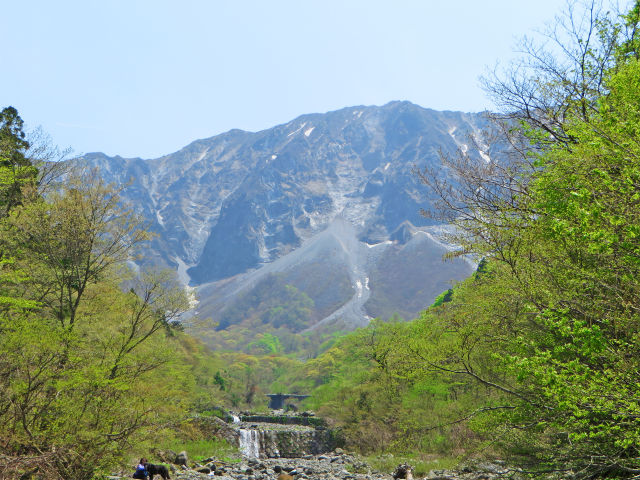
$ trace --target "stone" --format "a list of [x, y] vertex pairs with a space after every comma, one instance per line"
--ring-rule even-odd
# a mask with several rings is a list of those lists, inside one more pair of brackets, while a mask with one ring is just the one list
[[186, 466], [188, 462], [188, 456], [186, 451], [183, 451], [178, 454], [177, 454], [173, 463], [177, 465], [181, 465]]
[[413, 479], [412, 471], [413, 467], [406, 463], [397, 466], [392, 475], [394, 479], [398, 480], [400, 479], [409, 480]]
[[177, 453], [169, 449], [151, 449], [153, 455], [159, 459], [163, 463], [173, 463], [173, 460], [177, 457]]

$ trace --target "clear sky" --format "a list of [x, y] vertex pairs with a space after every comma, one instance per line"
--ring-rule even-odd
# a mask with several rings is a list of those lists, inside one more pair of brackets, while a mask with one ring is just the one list
[[479, 86], [479, 76], [494, 65], [513, 57], [517, 38], [543, 28], [565, 5], [563, 0], [247, 0], [24, 0], [3, 2], [0, 12], [0, 107], [14, 105], [30, 128], [41, 125], [61, 148], [70, 147], [78, 154], [101, 150], [110, 155], [151, 158], [170, 153], [198, 138], [209, 137], [234, 128], [256, 131], [284, 123], [304, 113], [324, 112], [354, 105], [381, 105], [393, 100], [406, 100], [437, 110], [479, 111], [492, 107]]

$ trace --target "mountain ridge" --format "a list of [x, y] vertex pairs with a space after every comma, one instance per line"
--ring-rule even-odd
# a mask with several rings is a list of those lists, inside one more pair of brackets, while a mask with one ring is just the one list
[[[491, 153], [477, 148], [487, 121], [481, 114], [426, 109], [406, 101], [394, 101], [382, 106], [353, 106], [325, 113], [303, 114], [286, 123], [256, 132], [235, 129], [208, 138], [195, 140], [176, 152], [152, 159], [109, 157], [101, 153], [86, 154], [77, 161], [98, 169], [107, 182], [123, 185], [132, 179], [122, 194], [150, 224], [156, 235], [147, 252], [147, 262], [179, 268], [184, 281], [200, 287], [202, 308], [210, 304], [217, 307], [205, 308], [199, 313], [215, 317], [221, 305], [208, 299], [209, 286], [243, 275], [249, 275], [294, 252], [309, 240], [331, 226], [338, 218], [350, 225], [353, 230], [342, 240], [359, 242], [360, 246], [403, 242], [408, 244], [419, 232], [426, 232], [437, 223], [420, 215], [420, 207], [428, 207], [430, 199], [415, 175], [415, 169], [439, 165], [441, 153], [454, 155], [461, 147], [480, 162]], [[350, 259], [345, 265], [355, 293], [375, 265]], [[372, 312], [360, 308], [346, 323], [353, 326], [366, 322], [371, 313], [388, 312], [392, 305]], [[452, 269], [450, 264], [442, 265], [443, 271], [451, 270], [451, 281], [461, 280], [471, 267], [461, 264]], [[449, 285], [441, 282], [427, 289], [422, 308]], [[395, 232], [405, 223], [402, 234]], [[407, 314], [417, 313], [413, 307]], [[356, 265], [362, 272], [353, 272]]]

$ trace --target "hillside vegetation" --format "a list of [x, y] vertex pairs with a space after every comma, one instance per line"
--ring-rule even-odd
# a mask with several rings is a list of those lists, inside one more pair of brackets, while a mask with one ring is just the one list
[[[188, 297], [171, 272], [148, 271], [132, 275], [126, 264], [149, 237], [135, 213], [121, 205], [117, 190], [104, 184], [94, 172], [63, 172], [64, 165], [41, 163], [57, 151], [26, 141], [22, 120], [15, 109], [7, 106], [0, 114], [0, 478], [29, 478], [32, 473], [46, 478], [89, 479], [115, 466], [136, 448], [147, 449], [177, 437], [189, 439], [188, 415], [225, 403], [234, 404], [254, 394], [251, 380], [253, 364], [240, 358], [214, 354], [182, 331], [181, 315], [188, 307]], [[275, 363], [262, 362], [263, 369], [275, 369]], [[254, 374], [269, 378], [263, 371]]]
[[312, 403], [343, 428], [348, 442], [364, 451], [470, 452], [481, 447], [537, 474], [554, 474], [576, 478], [636, 478], [640, 473], [640, 305], [640, 68], [637, 32], [639, 4], [618, 20], [595, 8], [571, 11], [566, 26], [587, 31], [568, 30], [577, 41], [562, 44], [569, 58], [555, 59], [542, 50], [530, 48], [526, 66], [528, 78], [491, 79], [487, 84], [508, 109], [498, 119], [501, 137], [508, 139], [513, 149], [483, 165], [463, 155], [442, 158], [446, 166], [455, 173], [455, 186], [427, 169], [420, 174], [424, 182], [441, 196], [434, 214], [455, 224], [459, 233], [451, 239], [461, 247], [450, 256], [472, 254], [484, 260], [474, 277], [457, 285], [419, 318], [409, 323], [374, 324], [353, 334], [307, 364], [295, 381], [315, 389]]

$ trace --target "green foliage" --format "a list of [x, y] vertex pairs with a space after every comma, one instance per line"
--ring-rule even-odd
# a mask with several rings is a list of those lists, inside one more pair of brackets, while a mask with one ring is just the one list
[[214, 332], [210, 324], [198, 329], [199, 334], [207, 344], [216, 349], [243, 351], [250, 354], [295, 353], [302, 356], [315, 354], [311, 351], [318, 348], [324, 334], [320, 333], [306, 334], [301, 332], [318, 321], [323, 310], [318, 310], [309, 295], [300, 289], [288, 283], [288, 279], [283, 274], [271, 274], [252, 289], [242, 295], [231, 305], [221, 312], [219, 316], [213, 319], [217, 324]]
[[6, 107], [0, 113], [0, 216], [6, 216], [11, 209], [21, 204], [24, 196], [31, 194], [36, 182], [38, 172], [26, 155], [30, 143], [25, 138], [25, 134], [23, 130], [23, 121], [14, 107]]
[[314, 303], [305, 293], [298, 290], [295, 286], [287, 284], [283, 276], [271, 274], [268, 278], [246, 294], [231, 308], [225, 311], [222, 315], [218, 325], [219, 331], [233, 325], [243, 324], [250, 327], [258, 327], [262, 324], [268, 323], [276, 329], [283, 327], [291, 331], [296, 332], [310, 325]]
[[436, 307], [451, 301], [453, 296], [453, 289], [449, 289], [439, 294], [436, 298], [431, 306], [432, 307]]
[[276, 354], [281, 353], [282, 347], [279, 338], [269, 333], [257, 335], [257, 340], [248, 344], [247, 347], [250, 351], [256, 351], [256, 353], [272, 354]]
[[[142, 274], [132, 281], [123, 267], [131, 257], [135, 246], [148, 237], [133, 214], [119, 205], [117, 193], [91, 176], [67, 180], [45, 199], [36, 194], [34, 178], [22, 184], [2, 206], [7, 210], [0, 220], [0, 442], [7, 463], [0, 466], [0, 476], [18, 476], [35, 468], [49, 478], [89, 479], [121, 458], [130, 443], [143, 438], [152, 438], [159, 426], [187, 413], [195, 399], [195, 382], [189, 374], [189, 365], [180, 358], [178, 338], [170, 326], [187, 306], [186, 296], [182, 288], [166, 273]], [[21, 140], [21, 121], [17, 114], [7, 117], [5, 109], [1, 128], [3, 163], [0, 169], [30, 168], [30, 160], [24, 155], [26, 143]], [[125, 280], [131, 285], [130, 291], [122, 291], [121, 286]]]
[[[506, 105], [517, 106], [533, 91], [540, 106], [511, 113], [519, 125], [508, 124], [509, 162], [478, 165], [463, 156], [450, 164], [460, 181], [455, 190], [433, 181], [458, 228], [460, 252], [482, 258], [474, 276], [441, 294], [430, 309], [411, 322], [373, 320], [368, 327], [346, 335], [302, 334], [321, 314], [311, 293], [316, 282], [294, 282], [282, 275], [272, 275], [220, 315], [218, 331], [206, 341], [232, 351], [210, 352], [202, 343], [173, 327], [187, 300], [173, 279], [158, 273], [133, 279], [122, 268], [138, 244], [148, 237], [133, 214], [120, 206], [116, 191], [91, 178], [69, 181], [45, 199], [35, 192], [37, 171], [30, 160], [20, 117], [9, 107], [0, 114], [0, 446], [17, 467], [0, 473], [22, 475], [37, 459], [51, 478], [88, 478], [117, 461], [130, 445], [167, 444], [169, 448], [189, 450], [192, 457], [231, 454], [204, 432], [181, 424], [188, 412], [211, 412], [222, 404], [235, 408], [266, 409], [266, 393], [279, 392], [312, 394], [305, 404], [328, 418], [348, 447], [398, 463], [397, 457], [382, 457], [381, 452], [417, 453], [426, 470], [433, 455], [462, 456], [479, 447], [504, 454], [540, 472], [562, 471], [579, 478], [630, 478], [640, 472], [640, 280], [640, 64], [638, 60], [638, 3], [617, 23], [606, 16], [591, 25], [597, 44], [590, 39], [578, 40], [580, 70], [547, 61], [519, 90], [500, 84]], [[384, 292], [374, 293], [372, 302], [384, 308]], [[172, 437], [164, 434], [180, 423], [182, 431]], [[308, 360], [286, 356], [294, 352]]]
[[[640, 65], [634, 54], [624, 55], [605, 72], [600, 92], [567, 106], [561, 129], [567, 141], [547, 143], [545, 151], [537, 150], [545, 129], [525, 127], [519, 131], [531, 144], [524, 153], [530, 163], [523, 162], [517, 173], [487, 172], [487, 185], [510, 184], [512, 189], [487, 197], [468, 196], [457, 221], [464, 252], [486, 257], [490, 268], [455, 289], [452, 301], [421, 320], [425, 327], [416, 337], [415, 350], [421, 370], [436, 372], [443, 381], [475, 382], [492, 394], [474, 405], [466, 416], [471, 427], [495, 437], [495, 444], [540, 471], [571, 470], [579, 477], [631, 477], [640, 470], [640, 447], [637, 373], [640, 369], [639, 327], [640, 267]], [[602, 24], [597, 28], [618, 28], [611, 24]], [[588, 101], [588, 114], [580, 109]], [[467, 184], [479, 193], [478, 184]], [[518, 195], [511, 193], [517, 183]]]
[[[441, 295], [434, 307], [410, 324], [374, 323], [367, 329], [350, 335], [305, 365], [297, 382], [316, 389], [308, 404], [331, 416], [349, 444], [366, 452], [418, 449], [423, 452], [464, 452], [476, 445], [488, 446], [537, 472], [569, 472], [579, 478], [629, 478], [640, 472], [640, 387], [636, 378], [640, 367], [640, 260], [640, 65], [637, 58], [638, 5], [619, 24], [606, 17], [591, 25], [602, 41], [591, 51], [588, 39], [579, 40], [577, 50], [584, 49], [583, 71], [576, 74], [576, 83], [569, 84], [570, 69], [549, 62], [524, 86], [553, 101], [529, 117], [517, 112], [512, 115], [521, 120], [520, 127], [509, 126], [510, 162], [481, 166], [464, 156], [447, 164], [458, 174], [458, 191], [422, 176], [444, 196], [441, 205], [458, 227], [460, 252], [483, 258], [474, 276]], [[621, 29], [630, 30], [624, 43], [616, 44]], [[569, 96], [558, 95], [579, 86]]]
[[305, 293], [301, 292], [295, 287], [291, 285], [285, 285], [285, 294], [282, 300], [283, 304], [272, 307], [267, 311], [265, 320], [270, 323], [276, 328], [284, 326], [293, 331], [298, 331], [307, 326], [312, 313], [313, 302]]
[[221, 374], [218, 370], [214, 376], [214, 382], [223, 392], [226, 388], [227, 381], [224, 379]]
[[209, 439], [185, 440], [176, 438], [161, 443], [156, 447], [160, 449], [167, 449], [178, 452], [183, 450], [188, 452], [190, 458], [196, 461], [201, 461], [207, 458], [214, 457], [219, 460], [224, 461], [238, 461], [238, 452], [237, 448], [229, 444], [226, 440], [217, 438]]
[[[536, 333], [517, 338], [511, 354], [505, 357], [506, 364], [522, 384], [528, 398], [549, 408], [536, 410], [535, 415], [548, 431], [563, 432], [568, 443], [558, 450], [569, 458], [595, 456], [599, 458], [589, 469], [593, 472], [609, 469], [613, 463], [629, 468], [640, 468], [637, 457], [640, 450], [637, 397], [640, 392], [632, 378], [640, 368], [639, 358], [637, 300], [640, 296], [639, 267], [640, 242], [638, 237], [640, 214], [638, 207], [640, 170], [638, 137], [640, 132], [640, 67], [635, 59], [619, 67], [607, 82], [611, 93], [600, 99], [598, 112], [589, 123], [576, 122], [567, 128], [576, 141], [571, 149], [555, 148], [548, 155], [548, 165], [533, 182], [532, 190], [535, 210], [543, 213], [531, 228], [540, 244], [531, 249], [535, 254], [535, 260], [524, 264], [518, 275], [536, 273], [539, 284], [526, 295], [537, 304]], [[550, 457], [557, 458], [557, 450]]]
[[469, 381], [445, 379], [423, 369], [414, 351], [414, 339], [421, 334], [422, 324], [418, 321], [408, 323], [374, 321], [368, 328], [355, 331], [340, 338], [328, 349], [317, 357], [306, 361], [302, 367], [282, 378], [290, 387], [311, 394], [305, 405], [331, 420], [333, 428], [338, 428], [348, 447], [366, 454], [385, 452], [419, 452], [442, 455], [459, 454], [478, 442], [478, 437], [465, 427], [450, 423], [470, 404], [474, 404], [474, 391]]

